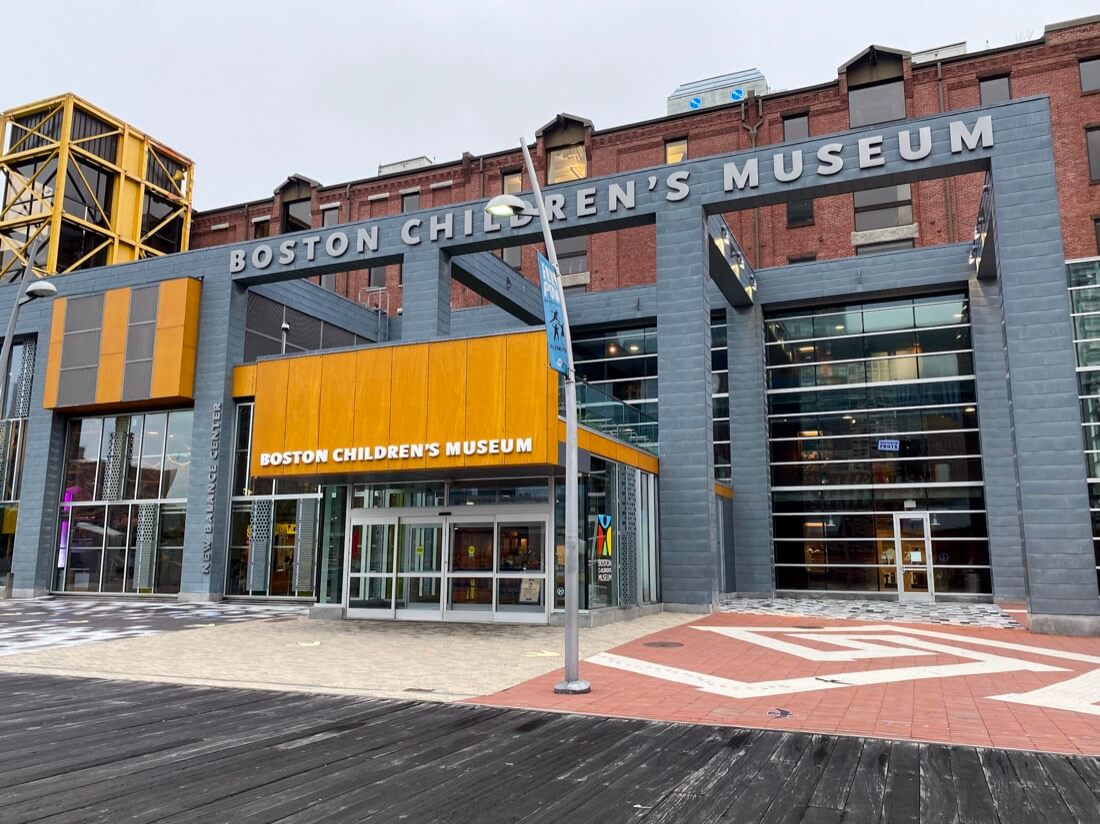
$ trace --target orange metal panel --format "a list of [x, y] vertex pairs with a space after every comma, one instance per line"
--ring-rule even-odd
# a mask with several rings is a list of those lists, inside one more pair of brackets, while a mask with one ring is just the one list
[[[465, 440], [498, 438], [509, 435], [505, 430], [505, 340], [500, 337], [470, 339], [467, 345]], [[464, 466], [500, 465], [500, 455], [466, 456]]]
[[[428, 384], [429, 344], [396, 346], [392, 351], [390, 419], [390, 432], [389, 443], [393, 445], [423, 443], [426, 439], [428, 412], [427, 404]], [[390, 468], [415, 468], [424, 466], [423, 459], [390, 460]]]
[[[465, 432], [466, 418], [467, 344], [465, 340], [435, 342], [428, 344], [428, 378], [427, 407], [428, 417], [424, 440], [428, 443], [439, 443], [445, 455], [445, 442], [461, 439]], [[401, 462], [401, 467], [422, 468], [430, 464], [426, 459], [411, 459]], [[463, 465], [464, 459], [445, 461], [446, 465]], [[432, 459], [430, 465], [439, 466], [438, 459]]]
[[167, 327], [161, 327], [158, 311], [158, 320], [155, 337], [153, 366], [149, 394], [149, 398], [169, 398], [188, 397], [183, 393], [182, 380], [182, 363], [184, 355], [184, 330], [182, 325]]
[[[322, 356], [306, 356], [289, 359], [289, 372], [286, 399], [286, 421], [284, 438], [289, 450], [312, 450], [318, 447], [320, 427], [321, 368]], [[286, 474], [302, 474], [302, 470], [315, 471], [306, 467], [285, 466]]]
[[714, 488], [715, 493], [719, 496], [731, 499], [733, 498], [733, 492], [732, 488], [720, 483], [715, 483]]
[[[383, 445], [390, 442], [390, 415], [393, 348], [379, 348], [362, 350], [356, 353], [356, 373], [354, 389], [354, 439], [357, 446]], [[368, 470], [372, 467], [378, 471], [389, 468], [388, 460], [383, 459], [369, 464], [355, 464], [356, 469]]]
[[131, 290], [127, 288], [110, 290], [104, 294], [101, 324], [101, 335], [95, 399], [96, 404], [116, 403], [122, 400], [123, 381], [128, 330], [129, 310]]
[[276, 360], [257, 363], [251, 461], [253, 475], [271, 476], [279, 473], [269, 468], [260, 471], [259, 453], [282, 451], [286, 448], [287, 389], [289, 374], [289, 360]]
[[44, 388], [43, 408], [52, 409], [57, 407], [60, 366], [61, 361], [67, 302], [67, 298], [61, 297], [53, 299], [52, 315], [46, 376]]
[[547, 395], [545, 343], [541, 333], [518, 335], [509, 335], [504, 338], [506, 347], [505, 380], [505, 435], [511, 438], [531, 438], [533, 451], [528, 454], [514, 453], [504, 457], [503, 463], [510, 465], [545, 462], [548, 454], [549, 433], [545, 423], [547, 419]]
[[358, 446], [354, 436], [355, 417], [356, 352], [342, 352], [321, 357], [320, 413], [319, 445], [334, 449]]
[[150, 394], [150, 398], [193, 398], [195, 351], [197, 347], [198, 316], [202, 285], [194, 279], [181, 278], [162, 282], [159, 287], [153, 367]]
[[247, 364], [234, 367], [233, 374], [233, 385], [232, 392], [234, 398], [249, 398], [254, 397], [255, 393], [256, 377], [256, 368], [255, 364]]

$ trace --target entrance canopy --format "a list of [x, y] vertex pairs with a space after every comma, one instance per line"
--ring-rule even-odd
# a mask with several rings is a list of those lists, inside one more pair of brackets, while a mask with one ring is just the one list
[[[255, 399], [250, 471], [254, 477], [308, 477], [338, 475], [430, 473], [436, 477], [470, 470], [536, 468], [551, 471], [558, 466], [560, 441], [558, 375], [547, 366], [544, 330], [457, 340], [444, 340], [266, 359], [234, 370], [234, 396]], [[589, 428], [583, 431], [583, 445], [590, 453], [656, 473], [656, 456]]]

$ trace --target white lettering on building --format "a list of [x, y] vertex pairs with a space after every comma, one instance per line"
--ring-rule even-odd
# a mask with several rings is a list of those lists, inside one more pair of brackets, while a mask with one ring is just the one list
[[334, 449], [292, 450], [259, 453], [260, 467], [311, 466], [338, 463], [367, 462], [383, 460], [398, 461], [454, 457], [486, 455], [533, 454], [533, 437], [521, 438], [503, 438], [375, 445], [342, 447]]

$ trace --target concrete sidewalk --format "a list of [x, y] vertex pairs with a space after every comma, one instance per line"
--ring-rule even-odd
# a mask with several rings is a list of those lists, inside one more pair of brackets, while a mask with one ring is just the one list
[[[328, 622], [299, 617], [249, 621], [88, 643], [0, 657], [0, 672], [49, 674], [140, 681], [445, 701], [459, 700], [498, 692], [562, 667], [562, 628], [546, 626], [494, 625], [356, 621]], [[688, 613], [660, 613], [634, 620], [581, 630], [581, 656], [587, 657], [698, 618]]]

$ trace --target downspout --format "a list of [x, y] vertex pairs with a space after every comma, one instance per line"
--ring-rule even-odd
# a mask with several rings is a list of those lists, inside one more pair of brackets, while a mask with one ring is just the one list
[[[950, 177], [944, 177], [945, 208], [947, 225], [948, 243], [955, 243], [954, 216], [953, 201], [951, 181]], [[937, 61], [936, 65], [937, 71], [938, 112], [943, 113], [945, 109], [945, 103], [944, 82], [942, 70], [942, 61]]]
[[[741, 103], [741, 127], [747, 130], [749, 134], [750, 147], [755, 150], [757, 143], [757, 131], [763, 119], [762, 112], [762, 100], [757, 96], [757, 117], [755, 122], [751, 127], [745, 123], [746, 107], [745, 103]], [[760, 248], [760, 220], [759, 207], [754, 207], [752, 211], [753, 215], [753, 248], [756, 259], [753, 263], [754, 268], [762, 267]]]

